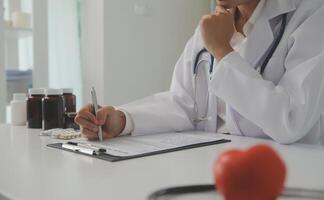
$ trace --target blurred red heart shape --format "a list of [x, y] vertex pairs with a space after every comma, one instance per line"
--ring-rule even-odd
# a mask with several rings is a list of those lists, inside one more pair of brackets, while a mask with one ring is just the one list
[[215, 182], [220, 193], [224, 196], [226, 200], [275, 200], [279, 197], [283, 190], [286, 176], [286, 167], [283, 161], [278, 154], [270, 147], [266, 145], [257, 145], [245, 151], [235, 150], [230, 150], [222, 154], [217, 160], [214, 166], [214, 176]]

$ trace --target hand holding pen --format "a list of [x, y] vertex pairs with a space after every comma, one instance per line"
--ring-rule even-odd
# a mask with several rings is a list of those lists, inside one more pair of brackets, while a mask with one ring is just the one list
[[101, 126], [103, 139], [110, 139], [119, 136], [124, 129], [126, 123], [126, 119], [124, 114], [120, 111], [111, 106], [107, 106], [103, 107], [99, 106], [98, 107], [96, 114], [93, 114], [93, 104], [88, 104], [81, 109], [78, 113], [75, 119], [75, 122], [80, 125], [81, 131], [84, 136], [90, 140], [99, 140], [99, 126]]

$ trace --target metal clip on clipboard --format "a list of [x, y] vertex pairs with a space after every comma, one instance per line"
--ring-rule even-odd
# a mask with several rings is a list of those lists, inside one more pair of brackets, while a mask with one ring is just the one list
[[89, 155], [100, 155], [106, 152], [106, 149], [101, 148], [86, 144], [72, 142], [62, 143], [62, 148], [67, 150], [74, 151], [79, 153], [83, 153]]

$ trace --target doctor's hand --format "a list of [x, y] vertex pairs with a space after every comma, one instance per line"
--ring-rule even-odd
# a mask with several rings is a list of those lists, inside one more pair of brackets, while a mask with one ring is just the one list
[[200, 27], [205, 46], [210, 53], [214, 55], [215, 58], [219, 61], [228, 54], [233, 51], [233, 49], [230, 44], [232, 38], [235, 31], [234, 22], [234, 16], [228, 11], [221, 8], [216, 9], [216, 14], [209, 15], [203, 16], [200, 23]]
[[98, 126], [102, 126], [102, 128], [104, 139], [110, 139], [119, 136], [123, 130], [125, 126], [126, 122], [126, 118], [123, 112], [117, 110], [113, 107], [109, 106], [104, 107], [100, 107], [97, 112], [97, 118], [92, 114], [91, 109], [91, 104], [88, 104], [79, 111], [75, 119], [75, 122], [80, 125], [81, 130], [82, 134], [90, 140], [98, 140]]

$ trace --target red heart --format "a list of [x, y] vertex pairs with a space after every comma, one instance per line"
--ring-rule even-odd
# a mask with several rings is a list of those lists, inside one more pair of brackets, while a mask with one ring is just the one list
[[217, 187], [220, 192], [225, 198], [227, 200], [275, 200], [279, 197], [283, 190], [286, 176], [286, 168], [284, 162], [280, 157], [271, 147], [264, 145], [257, 145], [245, 151], [233, 150], [228, 151], [222, 154], [214, 165], [214, 176]]

